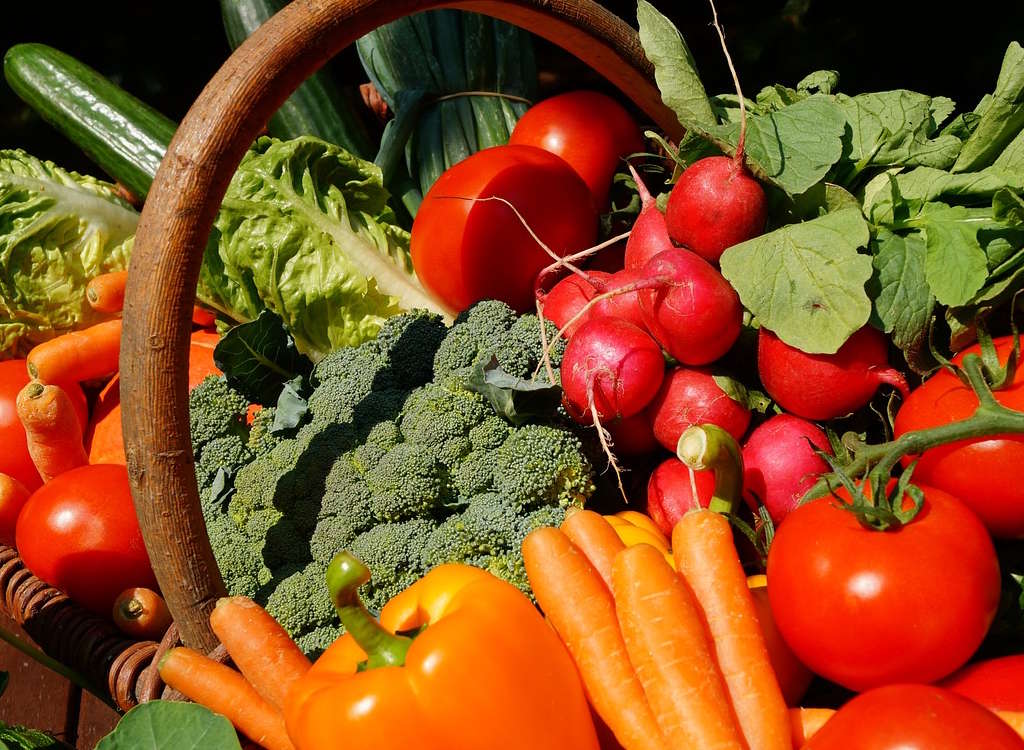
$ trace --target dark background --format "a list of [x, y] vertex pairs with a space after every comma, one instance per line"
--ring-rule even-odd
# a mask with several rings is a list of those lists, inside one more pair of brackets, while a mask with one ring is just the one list
[[[840, 71], [842, 91], [850, 93], [901, 87], [953, 98], [961, 109], [972, 109], [980, 97], [993, 89], [1003, 54], [1010, 40], [1024, 41], [1024, 3], [981, 0], [940, 11], [936, 3], [897, 0], [848, 3], [813, 0], [776, 0], [758, 1], [719, 0], [719, 12], [745, 92], [751, 96], [766, 84], [780, 82], [792, 85], [811, 70], [829, 68]], [[222, 31], [217, 0], [183, 0], [174, 3], [109, 0], [7, 3], [0, 21], [0, 50], [22, 41], [48, 43], [86, 62], [171, 117], [180, 119], [201, 89], [230, 52]], [[36, 116], [0, 81], [0, 148], [18, 147], [78, 171], [98, 171], [78, 151]], [[702, 0], [654, 0], [660, 9], [673, 17], [689, 42], [708, 90], [717, 94], [732, 88], [716, 36], [710, 25], [710, 7]], [[589, 82], [588, 71], [555, 47], [538, 46], [541, 67], [555, 74], [554, 88]], [[331, 64], [337, 77], [356, 85], [365, 79], [352, 49]], [[627, 0], [607, 0], [603, 3], [631, 23], [635, 23], [635, 3]]]

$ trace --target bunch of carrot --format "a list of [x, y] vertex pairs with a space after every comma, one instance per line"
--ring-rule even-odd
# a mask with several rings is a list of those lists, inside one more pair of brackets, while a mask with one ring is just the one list
[[745, 575], [735, 549], [727, 518], [703, 509], [689, 514], [674, 529], [672, 543], [677, 572], [655, 547], [645, 544], [626, 547], [608, 522], [595, 512], [582, 511], [569, 515], [560, 529], [544, 528], [531, 533], [522, 549], [527, 571], [537, 600], [575, 659], [594, 709], [626, 750], [662, 750], [675, 747], [750, 750], [790, 750], [793, 746], [791, 719], [770, 662]]
[[311, 668], [311, 663], [279, 624], [262, 608], [246, 596], [220, 599], [210, 617], [211, 627], [229, 654], [238, 671], [189, 648], [181, 647], [170, 649], [159, 663], [159, 673], [166, 683], [192, 700], [229, 719], [238, 731], [265, 750], [294, 750], [286, 730], [282, 710], [289, 688]]

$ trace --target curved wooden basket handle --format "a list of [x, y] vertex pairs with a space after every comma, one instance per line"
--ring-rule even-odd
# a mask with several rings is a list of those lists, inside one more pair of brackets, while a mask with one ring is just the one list
[[681, 134], [676, 117], [664, 106], [634, 29], [590, 0], [295, 0], [274, 16], [233, 53], [201, 93], [180, 126], [157, 173], [139, 223], [127, 289], [121, 362], [123, 417], [127, 461], [137, 513], [156, 576], [185, 643], [207, 651], [217, 644], [208, 624], [208, 613], [224, 589], [208, 540], [198, 500], [189, 432], [186, 372], [191, 313], [204, 246], [223, 195], [243, 155], [269, 117], [302, 82], [338, 52], [378, 26], [419, 11], [447, 7], [475, 11], [509, 21], [562, 46], [601, 73], [648, 114], [670, 136]]

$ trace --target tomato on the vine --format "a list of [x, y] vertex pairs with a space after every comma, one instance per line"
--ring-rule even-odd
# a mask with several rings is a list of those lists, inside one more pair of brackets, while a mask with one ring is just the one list
[[803, 750], [962, 750], [970, 748], [989, 750], [1024, 750], [1024, 742], [1009, 725], [989, 710], [960, 695], [934, 686], [913, 684], [898, 684], [878, 688], [855, 697], [832, 716], [827, 723], [802, 746]]
[[[914, 472], [915, 479], [948, 492], [961, 499], [978, 514], [993, 535], [999, 538], [1024, 538], [1024, 483], [1018, 480], [1019, 469], [1024, 463], [1024, 435], [1002, 435], [957, 442], [927, 450], [920, 458]], [[912, 392], [896, 414], [893, 433], [898, 437], [908, 432], [942, 425], [968, 418], [980, 404], [973, 391], [950, 372], [941, 370]], [[1018, 367], [1011, 385], [993, 392], [997, 401], [1010, 409], [1024, 410], [1024, 368]], [[994, 341], [1000, 362], [1005, 363], [1013, 344], [1013, 337], [1003, 337]], [[952, 361], [960, 366], [968, 353], [980, 354], [981, 346], [977, 345], [963, 351]]]
[[142, 538], [131, 497], [126, 467], [120, 465], [95, 464], [78, 467], [53, 478], [30, 497], [19, 516], [16, 529], [16, 545], [26, 566], [37, 577], [68, 594], [74, 600], [94, 611], [107, 616], [118, 594], [129, 587], [144, 587], [156, 589], [157, 585]]
[[[992, 541], [980, 520], [961, 501], [935, 488], [921, 487], [926, 498], [917, 516], [897, 530], [879, 531], [863, 526], [853, 512], [842, 508], [834, 497], [821, 498], [794, 509], [779, 526], [768, 555], [767, 571], [772, 612], [780, 631], [798, 658], [816, 673], [856, 691], [896, 682], [930, 682], [944, 677], [963, 665], [980, 645], [996, 613], [1000, 595], [1000, 571]], [[904, 497], [904, 508], [913, 507], [910, 499]]]

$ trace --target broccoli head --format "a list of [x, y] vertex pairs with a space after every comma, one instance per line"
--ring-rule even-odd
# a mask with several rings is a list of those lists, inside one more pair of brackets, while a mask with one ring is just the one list
[[196, 457], [200, 456], [205, 445], [214, 439], [231, 435], [239, 437], [244, 440], [248, 438], [248, 429], [244, 420], [249, 406], [247, 399], [228, 385], [225, 377], [210, 375], [198, 384], [189, 394], [189, 418], [193, 452]]
[[402, 435], [407, 442], [430, 447], [438, 460], [450, 469], [456, 466], [471, 449], [470, 432], [489, 416], [493, 416], [493, 411], [482, 396], [465, 388], [461, 382], [453, 378], [440, 383], [432, 383], [413, 391], [404, 404], [399, 424]]
[[268, 453], [281, 441], [281, 437], [271, 433], [271, 428], [274, 422], [276, 411], [276, 407], [264, 407], [256, 411], [251, 424], [248, 441], [248, 446], [254, 457]]
[[515, 311], [503, 302], [495, 300], [484, 300], [473, 305], [457, 317], [450, 331], [438, 348], [434, 361], [434, 375], [436, 380], [462, 372], [479, 362], [487, 362], [494, 354], [499, 338], [513, 327], [517, 319]]
[[328, 643], [341, 632], [336, 613], [326, 585], [326, 565], [315, 561], [306, 565], [297, 565], [279, 572], [272, 586], [266, 587], [255, 597], [293, 638], [327, 627], [333, 634]]
[[510, 436], [495, 453], [495, 490], [523, 508], [531, 508], [541, 505], [567, 506], [572, 505], [582, 506], [595, 490], [593, 467], [585, 454], [581, 440], [568, 429], [550, 425], [529, 424], [512, 431]]
[[392, 598], [416, 581], [426, 572], [421, 554], [435, 526], [434, 522], [423, 518], [399, 523], [384, 523], [376, 526], [356, 537], [348, 549], [370, 569], [372, 577], [360, 590], [363, 601], [369, 609], [378, 612]]
[[236, 434], [230, 434], [210, 440], [204, 447], [196, 463], [196, 475], [200, 498], [209, 498], [214, 479], [222, 468], [227, 475], [232, 476], [252, 459], [253, 455], [244, 439]]
[[370, 506], [372, 515], [380, 521], [395, 522], [432, 515], [441, 512], [451, 497], [451, 484], [447, 469], [438, 460], [434, 452], [426, 446], [403, 442], [384, 455], [378, 463], [366, 473], [365, 480], [372, 497]]

